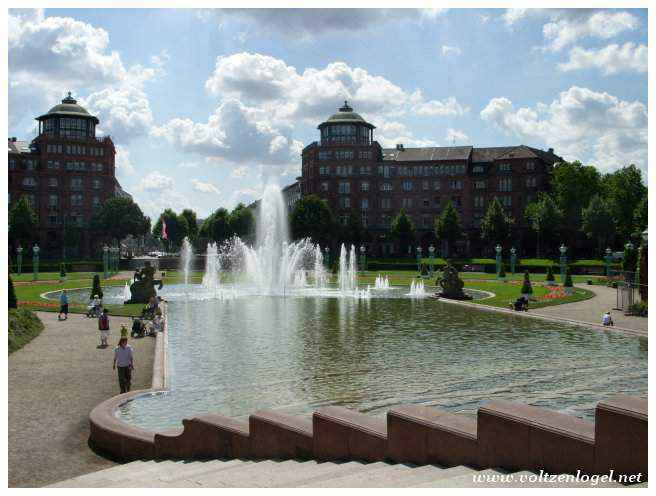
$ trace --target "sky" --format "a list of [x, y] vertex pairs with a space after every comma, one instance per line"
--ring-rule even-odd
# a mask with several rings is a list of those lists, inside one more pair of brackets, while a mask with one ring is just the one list
[[9, 135], [30, 141], [35, 135], [35, 117], [46, 112], [70, 91], [80, 104], [101, 120], [97, 135], [111, 135], [117, 149], [117, 178], [149, 217], [156, 218], [164, 208], [193, 208], [202, 219], [218, 208], [255, 201], [267, 183], [291, 184], [300, 173], [302, 148], [319, 139], [317, 127], [346, 101], [375, 127], [375, 138], [385, 148], [401, 143], [408, 147], [460, 145], [487, 146], [527, 145], [554, 151], [567, 160], [580, 160], [607, 173], [632, 163], [647, 171], [647, 9], [243, 9], [13, 9], [9, 11]]

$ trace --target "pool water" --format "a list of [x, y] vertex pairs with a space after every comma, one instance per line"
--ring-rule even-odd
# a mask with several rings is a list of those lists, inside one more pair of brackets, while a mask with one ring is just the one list
[[428, 298], [416, 299], [405, 297], [402, 291], [392, 291], [367, 300], [332, 297], [297, 297], [247, 296], [221, 300], [199, 300], [185, 295], [180, 285], [164, 288], [169, 302], [168, 360], [170, 392], [140, 397], [124, 405], [119, 413], [125, 421], [152, 430], [181, 427], [181, 419], [212, 412], [240, 418], [265, 407], [303, 415], [322, 405], [338, 405], [381, 416], [392, 406], [404, 403], [435, 405], [454, 412], [473, 413], [484, 400], [499, 398], [523, 402], [592, 419], [597, 401], [614, 394], [647, 395], [647, 339], [463, 307]]

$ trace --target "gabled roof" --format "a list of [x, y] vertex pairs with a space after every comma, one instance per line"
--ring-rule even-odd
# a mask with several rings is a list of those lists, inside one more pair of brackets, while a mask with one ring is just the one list
[[482, 147], [484, 148], [477, 147], [473, 149], [472, 154], [472, 162], [492, 162], [502, 156], [506, 154], [512, 150], [516, 148], [516, 146], [507, 146], [505, 147]]
[[468, 160], [473, 148], [472, 146], [458, 146], [456, 147], [436, 147], [414, 148], [405, 148], [401, 149], [395, 148], [383, 149], [383, 160], [406, 162], [421, 161], [454, 160]]
[[564, 159], [554, 154], [553, 151], [545, 151], [524, 145], [517, 146], [497, 147], [490, 147], [474, 148], [472, 155], [472, 162], [480, 163], [481, 162], [492, 162], [496, 160], [519, 158], [538, 158], [551, 165]]

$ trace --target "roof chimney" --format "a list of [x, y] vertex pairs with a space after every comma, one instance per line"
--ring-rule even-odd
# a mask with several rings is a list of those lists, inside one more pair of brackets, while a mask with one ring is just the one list
[[16, 142], [17, 140], [17, 138], [15, 137], [11, 137], [11, 142]]
[[400, 151], [404, 151], [404, 145], [402, 144], [397, 144], [396, 147], [396, 149]]
[[553, 148], [549, 148], [548, 151], [549, 153], [553, 154], [554, 150]]

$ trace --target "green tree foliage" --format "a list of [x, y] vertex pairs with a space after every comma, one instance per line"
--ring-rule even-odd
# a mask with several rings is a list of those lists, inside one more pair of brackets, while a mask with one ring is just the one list
[[636, 270], [638, 260], [637, 257], [637, 251], [636, 247], [632, 244], [627, 243], [624, 248], [624, 251], [622, 263], [622, 270], [626, 272], [635, 272]]
[[435, 221], [435, 233], [438, 240], [442, 241], [445, 245], [445, 250], [444, 257], [448, 256], [449, 249], [452, 244], [462, 236], [462, 226], [457, 211], [450, 200], [446, 205], [441, 214]]
[[555, 203], [563, 214], [564, 227], [573, 230], [578, 230], [580, 226], [582, 209], [588, 205], [593, 195], [599, 191], [601, 178], [599, 173], [594, 166], [584, 166], [578, 161], [572, 162], [561, 162], [554, 166], [551, 182]]
[[100, 298], [102, 299], [104, 294], [101, 287], [100, 278], [98, 274], [95, 274], [93, 278], [92, 288], [90, 296], [90, 300], [91, 299], [96, 295]]
[[594, 195], [590, 201], [590, 203], [582, 212], [582, 230], [588, 238], [596, 241], [598, 256], [602, 256], [604, 244], [611, 238], [614, 232], [614, 225], [612, 213], [608, 204], [600, 195]]
[[296, 240], [308, 237], [316, 243], [326, 246], [332, 242], [336, 229], [336, 225], [334, 216], [327, 202], [316, 195], [309, 195], [301, 198], [295, 205], [291, 215], [290, 222], [292, 237]]
[[408, 248], [415, 239], [415, 227], [413, 222], [407, 215], [404, 208], [402, 208], [392, 221], [390, 234], [391, 238], [399, 242], [401, 251], [403, 253], [407, 253]]
[[357, 210], [351, 210], [346, 222], [348, 223], [340, 228], [340, 239], [347, 244], [353, 244], [357, 245], [368, 240], [366, 228], [364, 228]]
[[17, 300], [14, 288], [13, 282], [11, 276], [9, 276], [8, 281], [8, 307], [9, 309], [13, 309], [17, 308]]
[[99, 234], [108, 236], [119, 241], [129, 235], [135, 236], [141, 236], [149, 232], [150, 226], [150, 219], [144, 215], [140, 207], [129, 198], [119, 197], [113, 197], [108, 199], [94, 215], [91, 220], [90, 225], [93, 231]]
[[35, 239], [35, 234], [38, 223], [38, 219], [36, 214], [29, 204], [27, 197], [22, 196], [9, 211], [9, 239], [13, 242], [22, 244], [24, 247], [30, 245], [32, 240]]
[[531, 294], [533, 293], [532, 286], [530, 280], [530, 276], [528, 270], [524, 272], [524, 278], [522, 287], [521, 292], [523, 294]]
[[197, 215], [193, 210], [189, 209], [184, 209], [180, 215], [186, 219], [188, 229], [187, 236], [192, 243], [197, 239], [199, 231], [197, 221]]
[[228, 219], [230, 231], [231, 231], [233, 235], [239, 236], [242, 240], [251, 241], [255, 233], [255, 217], [252, 210], [240, 202], [231, 212]]
[[212, 213], [203, 223], [199, 232], [200, 236], [216, 243], [221, 244], [233, 236], [232, 230], [230, 226], [230, 214], [227, 209], [221, 207]]
[[492, 245], [502, 244], [510, 235], [514, 219], [507, 215], [498, 199], [495, 197], [489, 205], [485, 214], [481, 222], [481, 238], [487, 241]]
[[546, 246], [550, 246], [556, 239], [562, 227], [563, 215], [556, 203], [551, 196], [545, 193], [539, 193], [537, 201], [530, 203], [525, 210], [525, 215], [531, 227], [537, 234], [537, 257], [540, 258], [541, 244], [541, 240]]
[[634, 222], [635, 230], [640, 233], [647, 229], [648, 223], [648, 196], [646, 193], [638, 204], [634, 213]]
[[166, 230], [169, 242], [172, 248], [179, 248], [187, 235], [189, 230], [187, 220], [184, 216], [176, 214], [172, 209], [166, 209], [159, 217], [153, 228], [153, 235], [157, 238], [164, 241], [162, 237], [162, 233], [163, 219], [166, 223]]
[[641, 171], [633, 165], [631, 165], [604, 176], [603, 181], [603, 193], [609, 204], [615, 223], [615, 229], [622, 242], [627, 241], [636, 230], [634, 223], [636, 209], [640, 203], [647, 194], [647, 189], [643, 182]]

